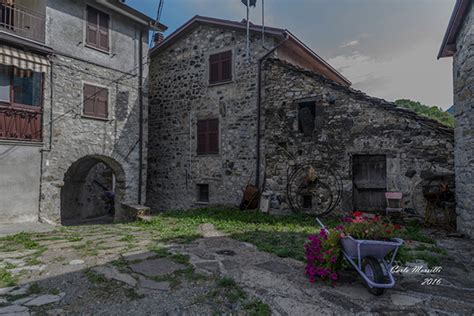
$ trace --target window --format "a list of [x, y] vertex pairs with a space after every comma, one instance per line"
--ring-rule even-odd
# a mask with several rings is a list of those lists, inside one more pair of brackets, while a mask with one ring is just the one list
[[199, 120], [197, 124], [197, 153], [202, 155], [205, 154], [219, 154], [219, 123], [218, 119], [208, 119], [206, 120]]
[[86, 37], [86, 41], [87, 45], [106, 51], [109, 51], [109, 25], [110, 19], [109, 15], [98, 10], [94, 8], [87, 6], [87, 16]]
[[303, 133], [306, 136], [312, 136], [315, 126], [315, 119], [316, 107], [315, 102], [304, 102], [299, 104], [298, 118], [299, 126], [299, 132]]
[[197, 185], [198, 193], [198, 202], [208, 203], [209, 201], [209, 185], [207, 184], [199, 184]]
[[210, 55], [209, 60], [209, 83], [212, 84], [231, 81], [232, 79], [232, 51], [227, 51], [221, 53]]
[[313, 207], [313, 203], [312, 202], [313, 198], [312, 195], [308, 194], [306, 194], [302, 196], [303, 208], [311, 209]]
[[83, 101], [83, 107], [84, 105], [83, 113], [85, 116], [103, 119], [108, 119], [108, 88], [100, 87], [88, 84], [84, 84]]
[[19, 69], [15, 67], [0, 66], [0, 102], [17, 105], [24, 105], [28, 106], [41, 107], [42, 103], [42, 81], [43, 77], [42, 73], [34, 72], [30, 70]]

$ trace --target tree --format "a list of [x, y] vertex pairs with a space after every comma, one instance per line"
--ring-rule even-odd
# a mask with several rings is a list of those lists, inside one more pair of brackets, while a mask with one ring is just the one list
[[429, 106], [419, 103], [421, 102], [414, 101], [407, 99], [400, 99], [395, 101], [395, 103], [397, 106], [409, 109], [419, 114], [430, 118], [436, 120], [441, 123], [445, 125], [450, 127], [454, 127], [454, 117], [449, 113], [444, 111], [440, 108], [436, 106]]

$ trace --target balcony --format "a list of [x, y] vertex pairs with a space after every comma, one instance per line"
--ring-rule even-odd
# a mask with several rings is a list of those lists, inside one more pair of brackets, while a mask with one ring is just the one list
[[[0, 0], [0, 31], [5, 31], [14, 35], [38, 42], [43, 43], [45, 42], [45, 15], [38, 12], [42, 9], [44, 12], [44, 7], [40, 5], [43, 1], [11, 1]], [[27, 6], [21, 5], [17, 2], [23, 2], [30, 5]]]
[[42, 115], [41, 111], [29, 109], [0, 105], [0, 139], [7, 140], [34, 141], [41, 141], [41, 119]]

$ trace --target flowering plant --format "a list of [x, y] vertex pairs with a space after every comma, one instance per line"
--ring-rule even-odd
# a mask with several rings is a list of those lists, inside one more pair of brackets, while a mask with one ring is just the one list
[[342, 224], [327, 230], [322, 229], [318, 234], [309, 236], [305, 246], [305, 252], [307, 263], [306, 268], [306, 272], [311, 283], [314, 283], [318, 277], [323, 280], [332, 282], [334, 284], [338, 277], [338, 272], [342, 266], [342, 248], [340, 239], [349, 235], [356, 239], [381, 240], [387, 240], [393, 238], [396, 231], [402, 229], [401, 225], [392, 224], [381, 220], [380, 216], [375, 216], [371, 218], [365, 216], [360, 212], [355, 212], [352, 216], [343, 218]]

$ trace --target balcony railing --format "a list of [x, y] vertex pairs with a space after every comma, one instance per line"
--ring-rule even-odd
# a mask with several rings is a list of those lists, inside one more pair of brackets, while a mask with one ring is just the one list
[[4, 4], [0, 3], [0, 29], [19, 36], [43, 43], [45, 42], [45, 16], [26, 7], [16, 4]]
[[17, 107], [0, 105], [0, 139], [18, 140], [41, 141], [41, 134], [42, 136], [41, 128], [42, 114], [40, 110], [25, 109]]

